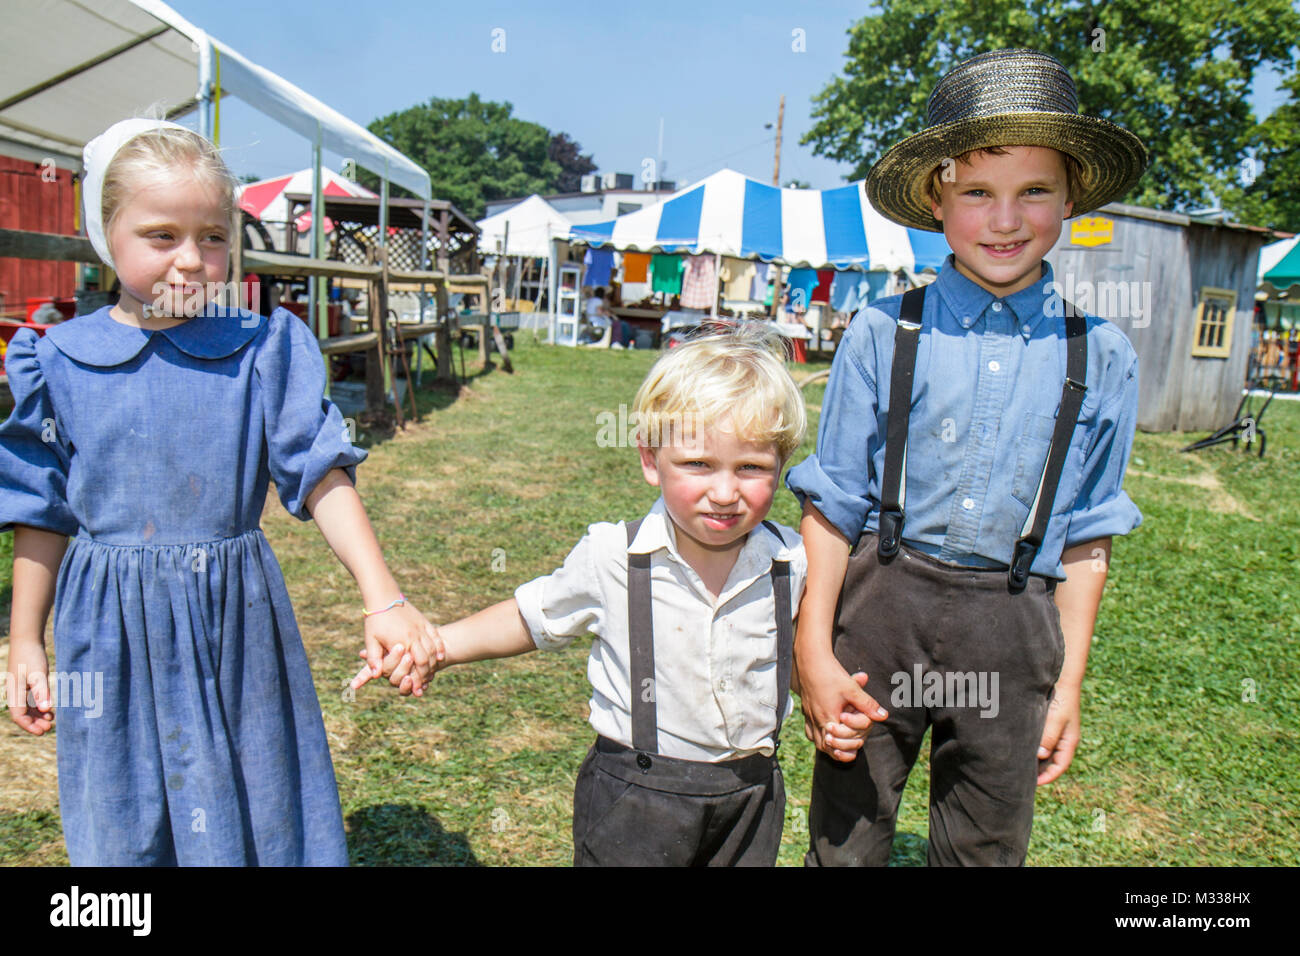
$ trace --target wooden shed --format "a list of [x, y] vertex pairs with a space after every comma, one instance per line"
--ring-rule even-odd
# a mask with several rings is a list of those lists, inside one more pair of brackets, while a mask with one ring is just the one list
[[1082, 309], [1111, 319], [1126, 332], [1140, 359], [1139, 428], [1145, 431], [1211, 431], [1229, 423], [1240, 399], [1245, 380], [1251, 342], [1258, 251], [1276, 236], [1271, 230], [1234, 223], [1224, 223], [1123, 204], [1111, 204], [1080, 218], [1067, 220], [1059, 240], [1048, 256], [1062, 295]]

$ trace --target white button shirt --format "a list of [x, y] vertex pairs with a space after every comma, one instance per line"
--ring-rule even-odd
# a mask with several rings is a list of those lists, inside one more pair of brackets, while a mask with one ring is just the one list
[[786, 718], [793, 708], [787, 688], [776, 688], [777, 638], [774, 598], [770, 572], [773, 559], [790, 561], [791, 615], [797, 614], [806, 575], [806, 557], [799, 533], [779, 524], [784, 543], [761, 524], [750, 532], [720, 594], [715, 601], [696, 571], [678, 554], [675, 528], [660, 497], [644, 519], [629, 549], [624, 522], [593, 524], [556, 572], [522, 584], [514, 595], [537, 648], [560, 648], [586, 633], [594, 635], [587, 673], [593, 690], [590, 723], [599, 734], [632, 747], [629, 634], [627, 616], [627, 553], [651, 553], [652, 608], [654, 628], [655, 688], [660, 754], [675, 758], [712, 762], [774, 752], [773, 732], [778, 698]]

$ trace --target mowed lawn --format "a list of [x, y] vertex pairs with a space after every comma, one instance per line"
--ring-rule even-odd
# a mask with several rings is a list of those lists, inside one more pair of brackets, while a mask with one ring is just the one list
[[[1270, 446], [1265, 460], [1223, 447], [1190, 455], [1178, 453], [1190, 436], [1138, 434], [1126, 486], [1146, 518], [1140, 530], [1117, 542], [1084, 687], [1083, 744], [1068, 774], [1040, 792], [1029, 860], [1032, 865], [1295, 865], [1299, 860], [1295, 807], [1300, 805], [1300, 505], [1300, 403], [1277, 401], [1263, 420]], [[262, 524], [281, 562], [309, 653], [332, 748], [354, 864], [568, 865], [573, 779], [593, 735], [587, 723], [586, 640], [563, 651], [455, 668], [440, 675], [423, 700], [400, 697], [385, 685], [368, 685], [352, 699], [344, 687], [356, 669], [362, 631], [358, 592], [313, 525], [289, 517], [272, 495]], [[641, 476], [634, 449], [611, 444], [597, 417], [629, 404], [655, 354], [550, 348], [523, 334], [517, 336], [516, 373], [480, 372], [460, 395], [421, 389], [422, 421], [380, 442], [361, 435], [372, 454], [359, 469], [359, 488], [394, 573], [410, 598], [435, 621], [452, 620], [507, 597], [519, 583], [554, 569], [591, 522], [640, 516], [657, 497]], [[66, 864], [58, 818], [53, 737], [29, 738], [7, 719], [0, 734], [0, 863]], [[798, 866], [806, 845], [812, 752], [796, 713], [781, 748], [789, 799], [780, 863]], [[924, 864], [929, 777], [922, 759], [905, 794], [894, 855], [897, 865]], [[0, 535], [0, 629], [8, 634], [12, 535]], [[796, 499], [783, 489], [772, 517], [797, 527]], [[813, 450], [821, 386], [808, 389], [812, 429], [797, 461]], [[825, 365], [791, 366], [799, 377]]]

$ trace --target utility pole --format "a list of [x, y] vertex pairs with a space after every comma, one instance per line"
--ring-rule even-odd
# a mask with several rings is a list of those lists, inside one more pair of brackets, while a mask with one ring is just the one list
[[775, 146], [775, 158], [773, 182], [773, 186], [780, 186], [780, 172], [784, 103], [784, 96], [782, 93], [780, 100]]

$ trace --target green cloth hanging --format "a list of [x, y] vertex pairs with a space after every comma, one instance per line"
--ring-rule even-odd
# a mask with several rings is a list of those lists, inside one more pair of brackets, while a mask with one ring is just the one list
[[677, 255], [657, 254], [652, 257], [651, 266], [652, 277], [651, 286], [653, 292], [663, 292], [669, 295], [678, 295], [681, 291], [685, 262], [683, 257]]

